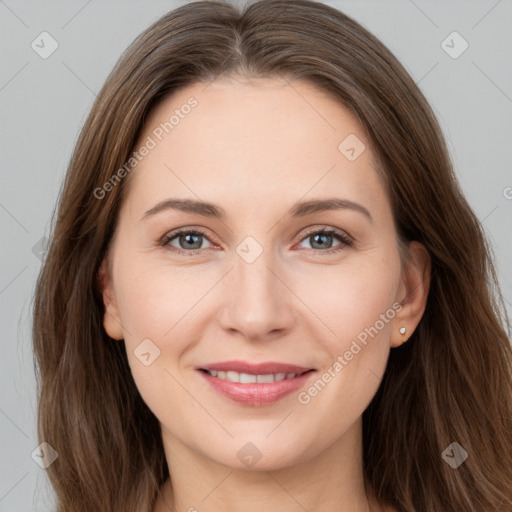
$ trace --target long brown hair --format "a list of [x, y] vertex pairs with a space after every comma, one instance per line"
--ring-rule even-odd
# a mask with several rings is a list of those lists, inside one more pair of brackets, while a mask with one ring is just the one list
[[[240, 8], [220, 1], [200, 1], [186, 4], [168, 13], [141, 34], [124, 53], [101, 90], [79, 136], [59, 198], [57, 219], [53, 219], [50, 246], [37, 282], [33, 314], [33, 337], [38, 388], [38, 436], [60, 454], [47, 471], [57, 496], [58, 512], [150, 512], [161, 484], [169, 476], [158, 421], [142, 400], [131, 375], [123, 343], [110, 339], [103, 328], [104, 307], [95, 276], [112, 239], [128, 179], [120, 179], [99, 199], [97, 193], [128, 161], [146, 117], [164, 96], [195, 81], [209, 81], [226, 74], [305, 80], [330, 93], [355, 114], [366, 130], [386, 184], [401, 242], [419, 240], [432, 256], [432, 275], [426, 312], [408, 343], [392, 350], [381, 385], [363, 416], [364, 475], [380, 502], [408, 512], [512, 511], [512, 350], [509, 338], [510, 327], [496, 279], [489, 246], [480, 225], [457, 184], [443, 136], [432, 109], [408, 73], [385, 46], [357, 22], [336, 9], [312, 0], [259, 0]], [[468, 453], [468, 458], [454, 470], [441, 455], [455, 441]]]

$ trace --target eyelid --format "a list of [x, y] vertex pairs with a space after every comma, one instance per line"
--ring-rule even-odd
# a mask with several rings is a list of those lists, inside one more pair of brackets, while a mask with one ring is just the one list
[[170, 231], [166, 232], [162, 238], [162, 240], [176, 237], [178, 235], [191, 233], [201, 235], [209, 239], [216, 239], [215, 235], [211, 234], [211, 232], [206, 228], [193, 226], [188, 226], [176, 228]]
[[321, 233], [336, 234], [342, 238], [346, 239], [347, 242], [354, 243], [355, 239], [345, 231], [343, 230], [326, 225], [321, 226], [317, 226], [306, 231], [301, 235], [301, 242], [305, 238], [313, 234], [317, 233]]

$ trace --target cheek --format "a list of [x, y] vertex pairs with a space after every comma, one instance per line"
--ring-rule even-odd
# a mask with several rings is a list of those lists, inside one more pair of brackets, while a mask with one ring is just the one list
[[321, 327], [323, 334], [314, 337], [322, 359], [322, 368], [316, 380], [298, 396], [298, 400], [304, 407], [304, 411], [315, 411], [310, 420], [313, 429], [319, 418], [323, 418], [324, 436], [333, 439], [364, 411], [376, 393], [386, 366], [389, 354], [389, 337], [397, 306], [395, 300], [400, 272], [399, 264], [394, 267], [382, 262], [338, 274], [329, 281], [329, 292], [325, 294], [316, 293], [311, 295], [311, 309], [320, 312], [319, 316], [329, 328]]
[[316, 273], [310, 273], [307, 279], [297, 280], [296, 295], [308, 298], [306, 302], [312, 312], [316, 314], [323, 335], [318, 337], [328, 343], [330, 353], [347, 350], [352, 340], [359, 338], [364, 341], [365, 333], [377, 324], [377, 329], [383, 337], [387, 336], [395, 311], [392, 307], [395, 302], [400, 276], [400, 261], [391, 257], [386, 259], [367, 258], [367, 262], [360, 260], [353, 264], [348, 261], [330, 269], [321, 269]]
[[180, 358], [195, 337], [186, 333], [191, 324], [190, 319], [193, 315], [193, 305], [197, 303], [204, 291], [195, 293], [177, 279], [170, 276], [171, 272], [161, 269], [141, 268], [138, 274], [133, 267], [128, 279], [124, 279], [125, 285], [119, 289], [120, 298], [118, 302], [125, 331], [125, 344], [128, 360], [136, 386], [145, 403], [160, 421], [167, 418], [168, 411], [194, 408], [187, 401], [187, 395], [182, 389], [183, 380], [179, 370]]
[[131, 345], [140, 343], [144, 338], [154, 339], [156, 344], [161, 344], [162, 340], [171, 337], [173, 332], [181, 327], [181, 323], [186, 321], [186, 314], [205, 291], [197, 288], [193, 283], [194, 279], [192, 273], [185, 273], [180, 269], [162, 266], [148, 265], [149, 256], [143, 256], [126, 259], [119, 264], [116, 291], [116, 296], [123, 325], [127, 334], [125, 340]]
[[[400, 277], [400, 261], [391, 250], [388, 258], [368, 258], [364, 261], [358, 260], [357, 264], [342, 266], [330, 274], [326, 293], [320, 293], [318, 287], [307, 286], [313, 291], [309, 294], [311, 309], [318, 312], [323, 323], [315, 338], [322, 355], [322, 370], [318, 381], [301, 396], [301, 403], [313, 405], [319, 416], [330, 418], [333, 436], [344, 424], [347, 414], [356, 416], [362, 413], [376, 393], [386, 366], [389, 354], [389, 340], [397, 306], [395, 301]], [[320, 329], [324, 334], [320, 336]]]
[[169, 269], [156, 268], [147, 264], [142, 257], [120, 258], [116, 267], [115, 283], [116, 299], [123, 328], [125, 345], [128, 359], [136, 384], [144, 398], [154, 398], [156, 389], [173, 378], [164, 371], [167, 366], [163, 361], [177, 357], [183, 349], [179, 342], [186, 337], [174, 335], [186, 322], [186, 309], [189, 299], [184, 297], [182, 286], [172, 277]]

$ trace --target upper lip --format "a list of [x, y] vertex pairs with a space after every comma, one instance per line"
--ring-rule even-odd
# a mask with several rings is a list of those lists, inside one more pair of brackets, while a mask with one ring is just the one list
[[289, 374], [291, 373], [300, 374], [314, 369], [291, 364], [275, 362], [266, 362], [255, 364], [244, 361], [234, 360], [236, 361], [227, 361], [209, 364], [203, 366], [197, 367], [197, 369], [223, 371], [233, 371], [253, 375], [261, 375], [282, 373]]

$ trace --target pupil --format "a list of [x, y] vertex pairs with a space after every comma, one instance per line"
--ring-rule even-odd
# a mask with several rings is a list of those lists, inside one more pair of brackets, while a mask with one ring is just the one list
[[[331, 237], [331, 235], [325, 234], [315, 234], [317, 235], [313, 235], [313, 237], [315, 241], [314, 243], [316, 243], [316, 239], [320, 238], [321, 237]], [[326, 244], [324, 244], [320, 246], [325, 248]], [[327, 245], [329, 248], [331, 244], [327, 244]]]
[[[187, 244], [190, 243], [193, 245], [194, 243], [193, 239], [194, 237], [198, 238], [199, 236], [200, 235], [188, 234], [186, 235], [184, 235], [185, 240]], [[200, 242], [195, 242], [197, 243], [195, 244], [199, 243], [200, 246]], [[195, 246], [194, 248], [196, 248]], [[197, 248], [199, 248], [198, 246]]]

